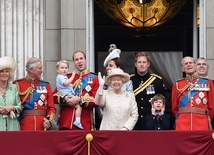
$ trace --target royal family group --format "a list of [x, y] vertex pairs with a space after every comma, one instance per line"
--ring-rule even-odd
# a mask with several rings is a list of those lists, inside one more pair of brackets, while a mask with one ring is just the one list
[[[74, 51], [72, 58], [75, 71], [70, 71], [68, 61], [64, 60], [58, 61], [56, 65], [56, 88], [52, 88], [49, 82], [41, 79], [43, 71], [43, 65], [41, 59], [34, 57], [29, 58], [25, 66], [26, 76], [20, 79], [12, 80], [17, 64], [15, 58], [8, 56], [0, 57], [0, 131], [22, 131], [27, 130], [34, 131], [41, 130], [45, 131], [52, 130], [119, 130], [123, 131], [132, 130], [212, 130], [214, 126], [214, 85], [213, 80], [208, 77], [209, 63], [205, 58], [194, 59], [193, 57], [187, 56], [183, 57], [181, 61], [181, 66], [184, 77], [175, 81], [172, 85], [171, 89], [166, 89], [162, 77], [148, 70], [152, 62], [147, 52], [139, 52], [135, 54], [135, 58], [133, 64], [136, 69], [136, 73], [132, 75], [126, 73], [120, 56], [122, 51], [117, 48], [115, 44], [110, 44], [109, 53], [102, 65], [106, 68], [106, 74], [102, 76], [100, 72], [96, 73], [90, 72], [87, 68], [87, 59], [84, 51]], [[57, 109], [55, 105], [59, 105]]]

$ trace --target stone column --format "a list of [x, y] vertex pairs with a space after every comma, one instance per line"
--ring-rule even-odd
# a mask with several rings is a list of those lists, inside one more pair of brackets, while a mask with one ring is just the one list
[[206, 13], [207, 25], [206, 29], [207, 33], [206, 32], [207, 38], [206, 37], [207, 41], [207, 49], [206, 54], [207, 52], [207, 58], [209, 62], [210, 67], [209, 68], [209, 77], [213, 79], [214, 79], [214, 71], [213, 73], [214, 67], [214, 8], [213, 10], [214, 6], [214, 1], [212, 0], [206, 0]]
[[0, 42], [0, 56], [13, 56], [17, 63], [17, 67], [16, 71], [14, 75], [14, 79], [20, 78], [24, 77], [26, 73], [25, 70], [25, 64], [28, 58], [33, 56], [41, 58], [43, 61], [43, 45], [44, 15], [43, 17], [44, 12], [43, 9], [44, 5], [43, 0], [0, 0], [0, 17], [1, 15], [0, 30], [1, 35]]
[[[93, 0], [46, 0], [46, 12], [45, 17], [46, 21], [45, 38], [45, 51], [49, 51], [49, 53], [45, 54], [46, 60], [46, 66], [45, 71], [46, 69], [47, 74], [45, 74], [46, 79], [52, 83], [53, 87], [55, 87], [56, 66], [56, 62], [61, 59], [65, 59], [69, 61], [70, 65], [70, 72], [74, 69], [73, 65], [72, 56], [74, 51], [79, 50], [86, 52], [88, 63], [88, 69], [91, 65], [91, 53], [94, 53], [93, 48], [90, 46], [95, 44], [91, 38], [93, 38], [93, 31], [91, 23], [93, 17], [93, 13], [91, 13], [92, 7], [88, 6], [92, 4]], [[90, 20], [88, 19], [90, 15]]]

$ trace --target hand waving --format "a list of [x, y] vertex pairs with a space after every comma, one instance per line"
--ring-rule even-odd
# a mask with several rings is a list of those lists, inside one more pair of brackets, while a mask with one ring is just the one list
[[103, 87], [105, 82], [105, 76], [102, 77], [100, 71], [98, 74], [99, 85]]
[[99, 87], [97, 91], [99, 95], [102, 95], [103, 93], [103, 89], [105, 81], [105, 77], [104, 75], [102, 79], [102, 77], [100, 72], [98, 73]]

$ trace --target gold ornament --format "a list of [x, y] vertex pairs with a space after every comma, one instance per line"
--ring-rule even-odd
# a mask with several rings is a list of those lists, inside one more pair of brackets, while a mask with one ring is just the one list
[[86, 136], [86, 140], [88, 141], [88, 155], [90, 155], [90, 143], [93, 139], [93, 135], [90, 133], [89, 132]]

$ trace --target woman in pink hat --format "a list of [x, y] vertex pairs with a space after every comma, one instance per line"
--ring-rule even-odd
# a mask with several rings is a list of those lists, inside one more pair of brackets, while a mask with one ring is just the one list
[[3, 131], [11, 131], [20, 130], [20, 126], [17, 117], [21, 112], [22, 110], [21, 102], [19, 96], [18, 89], [16, 85], [9, 82], [13, 75], [15, 70], [16, 66], [14, 58], [10, 57], [1, 57], [0, 60], [0, 130]]

